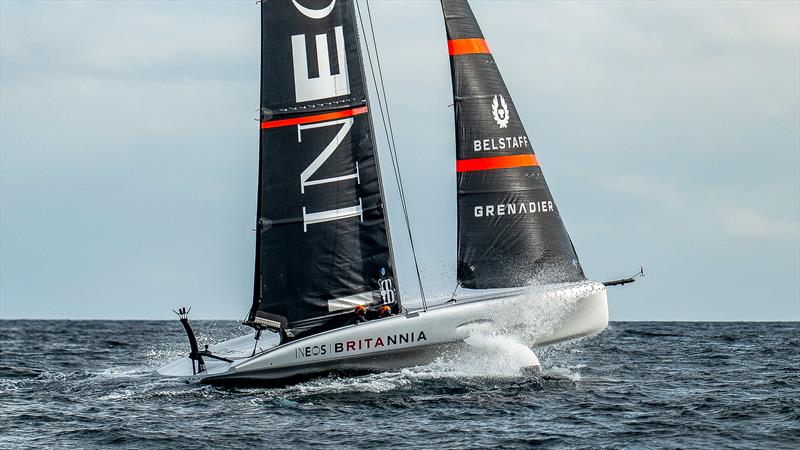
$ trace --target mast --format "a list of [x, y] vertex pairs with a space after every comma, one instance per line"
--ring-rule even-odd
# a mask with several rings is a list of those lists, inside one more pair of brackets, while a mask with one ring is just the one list
[[462, 286], [475, 289], [523, 286], [530, 283], [549, 283], [581, 280], [585, 278], [577, 256], [516, 108], [467, 0], [441, 0], [447, 32], [453, 89], [456, 136], [456, 160], [458, 204], [458, 279]]
[[[257, 209], [255, 229], [256, 233], [254, 271], [253, 280], [254, 284], [252, 305], [244, 324], [252, 325], [260, 303], [261, 295], [261, 257], [260, 253], [261, 245], [260, 219], [263, 217], [262, 211], [263, 195], [262, 197], [263, 187], [262, 172], [261, 168], [264, 163], [263, 158], [264, 148], [263, 150], [261, 139], [259, 139], [259, 150], [257, 184]], [[260, 101], [259, 112], [259, 123], [265, 119], [268, 113], [262, 101]], [[262, 44], [260, 51], [260, 66], [263, 67], [265, 62], [265, 55]], [[264, 99], [263, 81], [259, 86], [259, 98]], [[262, 25], [264, 21], [264, 9], [263, 6], [260, 10]], [[263, 29], [262, 31], [262, 41], [263, 39]]]
[[332, 0], [314, 3], [292, 1], [262, 1], [261, 114], [258, 205], [254, 299], [247, 323], [252, 325], [285, 330], [288, 336], [301, 336], [344, 325], [355, 319], [352, 312], [355, 305], [369, 305], [382, 300], [381, 292], [394, 276], [375, 147], [352, 0]]

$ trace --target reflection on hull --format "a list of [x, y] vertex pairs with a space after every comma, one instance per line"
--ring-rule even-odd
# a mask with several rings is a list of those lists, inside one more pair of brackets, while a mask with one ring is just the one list
[[437, 345], [419, 346], [396, 350], [382, 351], [369, 354], [303, 365], [242, 373], [227, 374], [219, 377], [206, 377], [199, 381], [206, 383], [224, 385], [285, 385], [314, 378], [331, 373], [355, 375], [396, 370], [431, 363], [445, 353], [461, 351], [467, 345], [463, 341]]

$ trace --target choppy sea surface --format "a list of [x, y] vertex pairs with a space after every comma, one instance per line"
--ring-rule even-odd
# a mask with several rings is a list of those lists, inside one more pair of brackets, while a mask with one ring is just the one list
[[[366, 448], [587, 447], [800, 448], [800, 323], [612, 323], [606, 332], [593, 338], [536, 350], [544, 370], [538, 375], [521, 375], [517, 367], [507, 367], [490, 353], [392, 372], [359, 376], [329, 376], [281, 388], [225, 388], [154, 378], [151, 371], [189, 351], [185, 336], [178, 321], [0, 321], [0, 448], [263, 448]], [[194, 325], [200, 341], [218, 342], [247, 332], [235, 322], [198, 322]], [[502, 353], [502, 337], [492, 346]]]

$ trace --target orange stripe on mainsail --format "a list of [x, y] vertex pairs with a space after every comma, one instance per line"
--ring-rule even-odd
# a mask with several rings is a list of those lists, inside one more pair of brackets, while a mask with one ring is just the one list
[[540, 166], [535, 154], [525, 154], [491, 157], [456, 160], [456, 173], [466, 172], [499, 169], [533, 166]]
[[469, 39], [464, 39], [448, 40], [448, 45], [449, 55], [476, 54], [480, 54], [482, 53], [487, 54], [491, 53], [487, 43], [484, 39], [471, 38]]
[[368, 106], [364, 106], [351, 109], [326, 113], [279, 120], [261, 122], [261, 128], [266, 129], [293, 125], [302, 124], [321, 122], [349, 117], [366, 113], [368, 110]]

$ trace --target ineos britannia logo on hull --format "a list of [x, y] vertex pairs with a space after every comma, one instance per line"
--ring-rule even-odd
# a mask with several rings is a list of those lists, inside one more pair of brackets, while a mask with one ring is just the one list
[[492, 108], [492, 112], [494, 120], [498, 124], [500, 128], [507, 128], [509, 121], [510, 113], [506, 102], [502, 95], [495, 95], [493, 99]]

